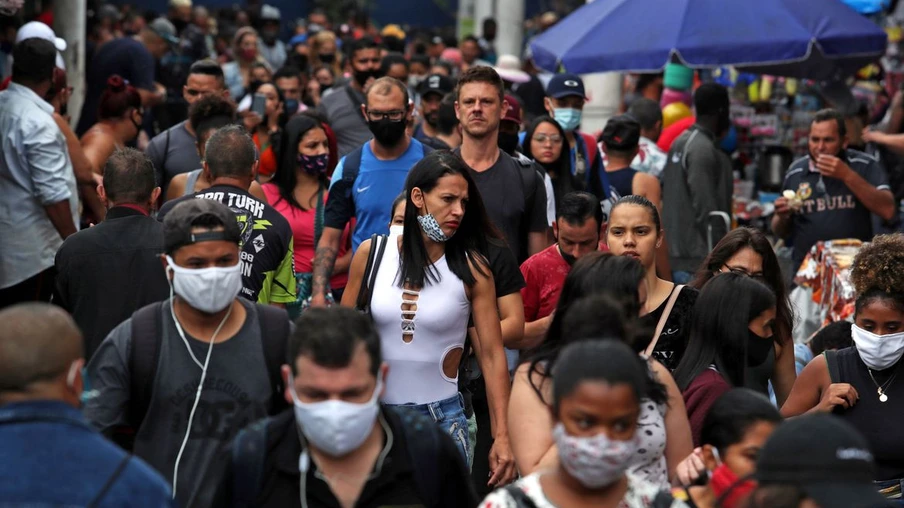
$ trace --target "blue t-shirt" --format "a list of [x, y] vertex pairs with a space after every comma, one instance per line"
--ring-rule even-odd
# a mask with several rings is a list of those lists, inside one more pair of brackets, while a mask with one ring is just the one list
[[358, 174], [354, 182], [347, 182], [343, 177], [346, 157], [341, 158], [332, 176], [329, 194], [324, 214], [324, 226], [342, 230], [353, 216], [358, 220], [352, 240], [352, 251], [356, 251], [361, 242], [369, 238], [374, 234], [388, 234], [392, 211], [392, 204], [396, 197], [403, 191], [406, 178], [411, 167], [425, 156], [425, 146], [415, 139], [411, 139], [409, 147], [397, 160], [379, 160], [373, 153], [368, 142], [364, 144]]

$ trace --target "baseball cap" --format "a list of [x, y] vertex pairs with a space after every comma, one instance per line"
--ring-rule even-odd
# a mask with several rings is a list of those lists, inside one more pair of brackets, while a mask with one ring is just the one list
[[396, 24], [389, 24], [384, 27], [381, 32], [381, 37], [395, 37], [403, 41], [406, 37], [406, 33], [400, 26]]
[[444, 40], [441, 36], [437, 35], [432, 37], [430, 43], [433, 45], [444, 44]]
[[22, 41], [29, 38], [40, 38], [49, 41], [53, 43], [58, 52], [56, 58], [55, 66], [65, 70], [65, 64], [59, 52], [65, 51], [68, 45], [65, 40], [56, 36], [52, 28], [42, 22], [36, 21], [25, 23], [17, 32], [15, 42], [17, 44]]
[[169, 4], [170, 4], [171, 7], [182, 7], [182, 8], [186, 7], [191, 8], [192, 6], [192, 0], [170, 0]]
[[602, 132], [600, 138], [607, 147], [617, 150], [633, 149], [638, 146], [641, 128], [640, 125], [634, 118], [629, 115], [617, 115], [609, 119]]
[[179, 43], [179, 39], [176, 34], [177, 34], [175, 27], [170, 21], [162, 17], [158, 17], [148, 25], [149, 29], [170, 44], [174, 45]]
[[504, 121], [510, 121], [520, 125], [522, 122], [522, 111], [520, 103], [518, 99], [511, 95], [505, 95], [504, 100], [508, 103], [509, 107], [505, 115], [502, 119]]
[[[206, 199], [190, 198], [176, 205], [165, 217], [163, 223], [164, 249], [167, 254], [171, 254], [181, 247], [205, 241], [227, 241], [241, 244], [241, 234], [235, 216], [231, 210], [220, 202]], [[224, 225], [224, 229], [220, 231], [209, 231], [201, 233], [191, 233], [195, 223], [208, 223], [210, 217]], [[209, 219], [202, 222], [201, 219]]]
[[546, 95], [550, 97], [558, 99], [570, 96], [578, 96], [586, 99], [584, 84], [582, 80], [578, 75], [572, 74], [555, 74], [550, 80], [547, 86]]
[[494, 68], [502, 79], [514, 83], [525, 83], [530, 81], [530, 76], [521, 69], [521, 61], [517, 56], [509, 54], [501, 54], [498, 58]]
[[799, 487], [822, 508], [868, 508], [889, 506], [883, 496], [878, 493], [872, 482], [875, 478], [874, 461], [867, 442], [849, 423], [830, 415], [810, 415], [799, 417], [781, 424], [775, 431], [760, 452], [755, 478], [761, 486], [773, 484], [793, 485]]
[[453, 81], [451, 78], [438, 74], [433, 74], [426, 77], [420, 84], [417, 91], [421, 96], [425, 96], [431, 93], [436, 93], [444, 96], [445, 95], [453, 91], [455, 86]]
[[266, 4], [262, 6], [260, 14], [260, 19], [263, 21], [279, 21], [281, 18], [281, 14], [280, 10], [276, 7]]

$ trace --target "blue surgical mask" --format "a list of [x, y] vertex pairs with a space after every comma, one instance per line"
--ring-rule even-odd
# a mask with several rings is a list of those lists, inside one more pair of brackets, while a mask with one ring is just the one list
[[573, 132], [580, 125], [582, 118], [582, 111], [574, 108], [554, 108], [553, 112], [555, 119], [566, 132]]

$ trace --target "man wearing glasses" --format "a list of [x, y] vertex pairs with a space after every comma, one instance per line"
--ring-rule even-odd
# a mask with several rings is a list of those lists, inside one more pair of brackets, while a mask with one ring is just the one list
[[[158, 182], [166, 195], [166, 189], [171, 179], [178, 174], [187, 173], [202, 166], [196, 147], [195, 133], [187, 119], [154, 137], [150, 142], [146, 151], [162, 179]], [[192, 64], [183, 91], [183, 97], [190, 106], [205, 96], [213, 94], [228, 97], [229, 92], [226, 86], [222, 69], [216, 62], [210, 59], [203, 59]]]
[[[351, 247], [355, 251], [360, 243], [374, 234], [388, 234], [393, 202], [402, 190], [410, 168], [432, 150], [409, 136], [406, 129], [413, 110], [406, 85], [397, 79], [384, 77], [374, 81], [367, 91], [366, 105], [361, 105], [361, 111], [374, 138], [341, 159], [333, 174], [324, 216], [323, 229], [314, 260], [313, 291], [312, 305], [325, 306], [325, 292], [335, 264], [343, 230], [353, 216], [357, 221]], [[335, 266], [335, 270], [348, 270], [349, 259], [341, 266]]]

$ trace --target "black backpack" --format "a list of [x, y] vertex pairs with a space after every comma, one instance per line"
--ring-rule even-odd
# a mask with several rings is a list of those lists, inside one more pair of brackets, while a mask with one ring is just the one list
[[[124, 449], [131, 451], [134, 447], [134, 439], [148, 411], [157, 370], [160, 350], [162, 324], [162, 308], [169, 300], [163, 300], [143, 307], [132, 314], [132, 329], [130, 354], [128, 359], [130, 379], [129, 427], [115, 429], [111, 438]], [[256, 303], [265, 360], [272, 390], [270, 414], [275, 414], [288, 407], [283, 396], [283, 385], [280, 368], [285, 362], [286, 347], [290, 326], [286, 310]]]
[[[433, 421], [407, 408], [383, 407], [398, 416], [402, 423], [402, 438], [408, 450], [409, 458], [414, 466], [413, 471], [416, 489], [427, 508], [442, 506], [443, 500], [440, 496], [444, 480], [443, 468], [440, 467], [441, 431]], [[232, 507], [237, 508], [255, 507], [264, 485], [266, 456], [268, 450], [267, 429], [273, 418], [268, 418], [259, 421], [244, 429], [236, 436], [231, 450], [232, 470]], [[294, 416], [290, 425], [296, 425]]]

